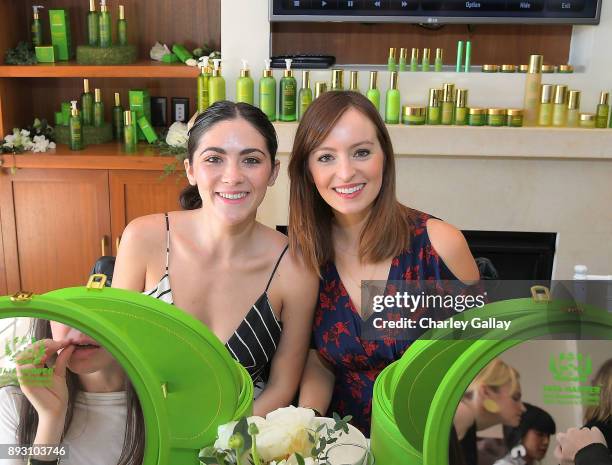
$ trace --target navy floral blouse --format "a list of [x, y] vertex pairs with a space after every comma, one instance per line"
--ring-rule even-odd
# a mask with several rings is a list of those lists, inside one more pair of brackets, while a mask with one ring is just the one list
[[[320, 356], [334, 369], [336, 381], [332, 399], [328, 414], [335, 412], [343, 416], [352, 415], [351, 423], [368, 436], [370, 432], [371, 412], [374, 381], [380, 372], [388, 365], [401, 357], [411, 342], [387, 337], [378, 341], [361, 339], [361, 317], [350, 298], [340, 278], [334, 263], [329, 263], [322, 268], [322, 280], [320, 281], [319, 300], [315, 313], [313, 332], [313, 343]], [[431, 216], [421, 212], [415, 212], [413, 234], [409, 248], [394, 258], [391, 265], [388, 280], [435, 280], [456, 279], [437, 254], [431, 245], [426, 228], [426, 222]]]

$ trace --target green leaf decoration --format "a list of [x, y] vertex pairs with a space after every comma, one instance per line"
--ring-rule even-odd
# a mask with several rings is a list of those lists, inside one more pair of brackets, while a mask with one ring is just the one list
[[299, 453], [295, 453], [295, 455], [298, 465], [305, 465], [305, 462], [303, 457]]
[[242, 435], [244, 442], [244, 444], [240, 451], [242, 452], [251, 448], [252, 443], [252, 439], [248, 431], [248, 424], [247, 419], [243, 416], [234, 427], [233, 434], [237, 434], [238, 433]]

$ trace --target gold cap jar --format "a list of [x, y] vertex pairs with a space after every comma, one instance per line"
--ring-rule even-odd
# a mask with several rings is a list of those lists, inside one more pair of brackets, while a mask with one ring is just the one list
[[433, 88], [431, 88], [429, 92], [429, 97], [428, 106], [431, 107], [437, 107], [440, 105], [439, 100], [439, 89]]
[[561, 73], [573, 73], [574, 71], [574, 69], [572, 65], [567, 64], [565, 65], [560, 65], [558, 69], [558, 72]]
[[310, 86], [310, 72], [306, 70], [303, 70], [302, 73], [302, 88], [309, 88]]
[[461, 108], [467, 107], [468, 91], [467, 89], [458, 89], [457, 88], [455, 97], [456, 107]]
[[327, 83], [323, 82], [317, 82], [315, 85], [315, 99], [319, 97], [319, 96], [327, 91]]
[[596, 115], [592, 113], [580, 113], [580, 121], [581, 125], [591, 125], [594, 127], [596, 120]]
[[482, 72], [491, 73], [498, 72], [499, 70], [499, 65], [495, 64], [486, 64], [482, 65]]
[[332, 89], [335, 90], [342, 90], [343, 88], [343, 70], [339, 69], [333, 69], [332, 72]]
[[421, 107], [405, 105], [403, 108], [402, 114], [404, 117], [413, 116], [425, 117], [426, 115], [426, 109], [425, 107]]
[[443, 91], [443, 96], [442, 101], [447, 102], [454, 102], [455, 92], [455, 85], [450, 83], [446, 83], [448, 84], [444, 84]]
[[501, 71], [505, 73], [515, 73], [516, 71], [516, 65], [510, 64], [505, 64], [501, 66]]
[[378, 75], [377, 71], [371, 71], [370, 73], [369, 84], [369, 88], [371, 89], [375, 89], [377, 86], [377, 75]]
[[523, 64], [518, 67], [518, 72], [523, 73], [528, 73], [529, 69], [529, 65], [527, 64]]
[[470, 115], [485, 115], [487, 112], [487, 110], [483, 108], [473, 107], [472, 107], [468, 109]]
[[543, 60], [543, 55], [531, 55], [530, 58], [528, 73], [533, 74], [540, 73], [542, 72]]
[[514, 116], [523, 116], [524, 112], [524, 110], [522, 109], [507, 109], [506, 112], [507, 116], [511, 117]]
[[555, 71], [555, 66], [553, 65], [542, 65], [541, 70], [542, 73], [554, 73]]
[[570, 90], [569, 92], [568, 103], [568, 109], [571, 110], [577, 110], [580, 108], [581, 92], [577, 90]]
[[554, 95], [554, 103], [556, 104], [560, 104], [565, 105], [567, 102], [567, 93], [568, 87], [565, 85], [557, 85], [555, 86]]
[[491, 116], [505, 116], [507, 113], [507, 109], [501, 108], [491, 108], [487, 109], [487, 114]]
[[606, 91], [602, 91], [600, 95], [600, 99], [599, 104], [602, 105], [608, 105], [609, 103], [609, 96], [610, 96], [609, 92]]
[[553, 97], [553, 92], [554, 86], [550, 84], [543, 84], [541, 87], [541, 98], [540, 102], [543, 104], [548, 104], [552, 103]]

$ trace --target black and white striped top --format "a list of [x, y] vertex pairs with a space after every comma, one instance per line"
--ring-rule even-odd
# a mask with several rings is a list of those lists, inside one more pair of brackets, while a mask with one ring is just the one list
[[[244, 366], [251, 376], [255, 385], [255, 398], [262, 391], [269, 376], [271, 361], [279, 343], [282, 330], [282, 323], [276, 318], [268, 298], [267, 292], [278, 266], [288, 247], [286, 246], [280, 255], [273, 269], [265, 289], [261, 295], [249, 310], [246, 315], [225, 345], [232, 356]], [[167, 233], [165, 272], [156, 287], [143, 293], [173, 305], [173, 297], [169, 277], [170, 231], [168, 213], [165, 214]]]

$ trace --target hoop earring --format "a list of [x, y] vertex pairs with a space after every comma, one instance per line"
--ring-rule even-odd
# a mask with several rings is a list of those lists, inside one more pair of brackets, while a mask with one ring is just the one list
[[495, 401], [491, 399], [486, 399], [484, 400], [483, 401], [483, 406], [487, 411], [491, 413], [496, 414], [500, 412], [500, 408], [498, 403]]

